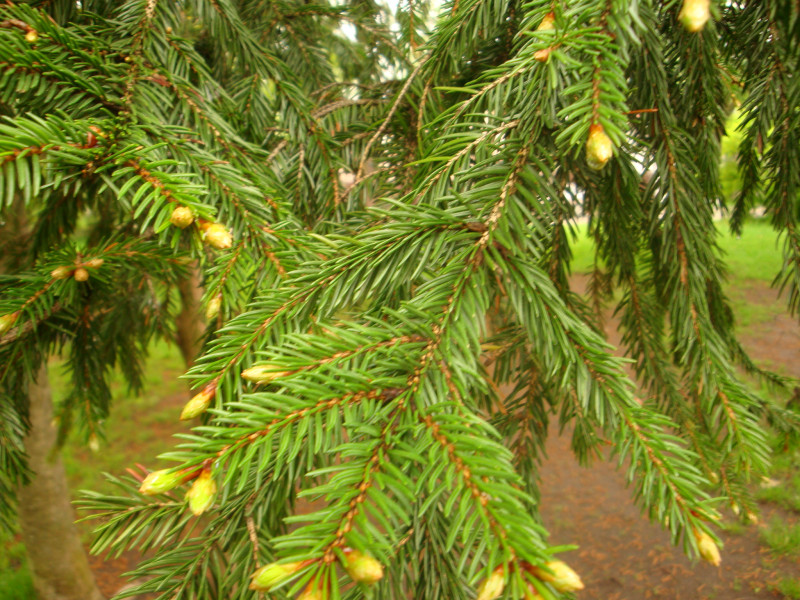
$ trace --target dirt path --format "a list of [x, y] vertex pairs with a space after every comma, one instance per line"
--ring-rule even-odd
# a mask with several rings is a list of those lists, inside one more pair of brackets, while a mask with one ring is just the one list
[[[581, 548], [564, 556], [582, 577], [587, 588], [576, 596], [581, 600], [703, 599], [745, 600], [782, 597], [771, 589], [782, 575], [800, 578], [800, 560], [775, 560], [758, 541], [758, 529], [764, 525], [750, 525], [739, 534], [721, 533], [724, 544], [720, 569], [701, 561], [692, 562], [677, 548], [671, 546], [668, 534], [657, 525], [651, 524], [633, 503], [622, 474], [609, 463], [596, 462], [591, 469], [580, 468], [570, 451], [568, 438], [554, 435], [547, 444], [548, 459], [542, 467], [542, 489], [541, 512], [553, 544], [575, 544]], [[800, 377], [800, 325], [785, 314], [778, 314], [768, 322], [751, 327], [741, 338], [743, 345], [759, 363], [780, 369], [786, 375]], [[772, 305], [780, 302], [773, 291], [761, 284], [754, 284], [744, 292], [750, 302]], [[786, 521], [798, 523], [798, 515], [787, 514], [774, 507], [762, 505], [761, 524], [779, 512]], [[609, 331], [609, 339], [616, 344], [619, 338], [615, 331]], [[609, 320], [609, 328], [616, 326]]]
[[[630, 600], [655, 599], [664, 600], [693, 599], [746, 600], [778, 597], [768, 587], [776, 584], [780, 574], [800, 576], [800, 564], [773, 560], [758, 541], [757, 526], [749, 526], [739, 535], [721, 533], [724, 544], [720, 569], [701, 561], [692, 562], [677, 548], [671, 546], [668, 534], [657, 525], [651, 524], [633, 503], [623, 476], [608, 463], [596, 463], [591, 469], [581, 468], [573, 458], [567, 437], [554, 437], [548, 444], [549, 460], [543, 465], [541, 510], [545, 526], [551, 531], [551, 544], [576, 544], [580, 549], [563, 556], [583, 579], [587, 588], [576, 596], [581, 600]], [[762, 522], [775, 510], [765, 506]]]

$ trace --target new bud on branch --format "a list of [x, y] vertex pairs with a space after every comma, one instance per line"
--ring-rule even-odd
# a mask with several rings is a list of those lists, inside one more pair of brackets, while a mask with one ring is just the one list
[[216, 386], [209, 385], [203, 389], [200, 393], [196, 394], [184, 407], [180, 416], [180, 420], [188, 420], [196, 417], [206, 411], [216, 393]]
[[186, 228], [192, 224], [194, 220], [194, 216], [192, 212], [188, 207], [182, 206], [178, 206], [173, 211], [170, 218], [171, 224], [182, 229]]
[[256, 383], [267, 383], [279, 378], [293, 374], [289, 371], [282, 371], [276, 370], [274, 366], [270, 365], [257, 365], [244, 370], [241, 375], [246, 380]]
[[210, 469], [204, 469], [200, 475], [194, 481], [192, 486], [186, 495], [189, 505], [190, 510], [196, 517], [205, 512], [212, 504], [217, 491], [217, 486], [211, 474]]
[[710, 0], [684, 0], [681, 10], [679, 14], [679, 19], [686, 29], [691, 32], [698, 32], [702, 30], [710, 18]]
[[75, 269], [73, 277], [76, 281], [81, 282], [86, 282], [89, 278], [89, 273], [84, 267], [80, 267]]
[[249, 588], [253, 590], [270, 592], [269, 591], [288, 580], [304, 566], [305, 562], [292, 562], [283, 564], [275, 563], [271, 563], [259, 569], [251, 576], [252, 578]]
[[[551, 11], [543, 18], [536, 31], [552, 31], [555, 27], [555, 14]], [[549, 56], [552, 50], [552, 47], [537, 50], [534, 54], [535, 59], [540, 62], [545, 62]]]
[[721, 556], [717, 545], [711, 537], [705, 532], [698, 530], [694, 530], [694, 534], [700, 556], [706, 561], [715, 566], [719, 566], [721, 563]]
[[358, 551], [351, 551], [346, 554], [345, 561], [345, 568], [354, 581], [368, 585], [374, 584], [383, 577], [383, 566], [373, 557], [362, 553]]
[[217, 223], [215, 223], [208, 226], [203, 234], [204, 241], [209, 245], [217, 249], [229, 249], [232, 245], [232, 235], [224, 225]]
[[555, 15], [552, 11], [547, 13], [538, 26], [536, 31], [546, 31], [553, 30], [555, 25]]
[[605, 132], [603, 126], [598, 124], [593, 124], [590, 128], [589, 134], [586, 145], [586, 157], [588, 166], [595, 170], [601, 170], [605, 165], [613, 156], [613, 144], [611, 140]]
[[155, 495], [167, 492], [179, 485], [184, 478], [184, 474], [177, 471], [159, 470], [151, 473], [144, 479], [139, 489], [139, 492], [146, 495]]
[[68, 277], [73, 273], [73, 269], [70, 267], [64, 266], [60, 266], [52, 270], [50, 274], [53, 279], [64, 279]]
[[561, 560], [556, 560], [545, 563], [544, 568], [534, 568], [533, 570], [537, 577], [543, 581], [551, 583], [556, 590], [564, 592], [570, 592], [584, 589], [584, 585], [577, 573]]
[[0, 316], [0, 337], [12, 328], [18, 318], [19, 312], [15, 312]]
[[218, 315], [221, 307], [222, 299], [222, 295], [217, 295], [209, 300], [208, 304], [206, 308], [205, 316], [207, 321], [213, 321]]
[[489, 577], [482, 582], [477, 591], [477, 600], [493, 600], [497, 598], [502, 594], [505, 587], [505, 577], [503, 571], [503, 566], [496, 568]]

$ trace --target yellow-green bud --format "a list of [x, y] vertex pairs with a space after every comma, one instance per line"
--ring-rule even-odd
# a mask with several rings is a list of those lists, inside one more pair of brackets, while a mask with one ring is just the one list
[[104, 259], [100, 258], [96, 258], [90, 260], [83, 264], [87, 267], [90, 268], [99, 268], [104, 263]]
[[192, 212], [188, 207], [182, 206], [178, 206], [173, 211], [170, 218], [171, 224], [182, 229], [186, 228], [192, 224], [194, 220], [194, 216]]
[[167, 492], [180, 484], [184, 476], [180, 472], [165, 470], [150, 472], [144, 480], [139, 488], [139, 492], [146, 495], [155, 495]]
[[710, 0], [684, 0], [682, 8], [679, 14], [679, 19], [686, 29], [691, 32], [698, 32], [702, 30], [710, 18]]
[[[552, 31], [555, 27], [555, 14], [551, 11], [544, 17], [537, 28], [537, 31]], [[540, 62], [545, 62], [549, 57], [553, 49], [552, 47], [537, 50], [534, 54], [535, 59]]]
[[205, 315], [208, 322], [214, 321], [218, 315], [221, 307], [222, 299], [221, 295], [217, 295], [209, 300], [206, 309]]
[[232, 235], [224, 225], [216, 223], [208, 226], [203, 235], [204, 242], [217, 249], [229, 249], [232, 245]]
[[18, 317], [19, 312], [15, 312], [0, 316], [0, 336], [4, 335], [8, 331], [13, 327]]
[[590, 130], [586, 145], [586, 153], [587, 163], [589, 167], [595, 170], [601, 170], [613, 155], [613, 144], [601, 125], [597, 124], [593, 124], [590, 128]]
[[707, 533], [699, 530], [694, 530], [694, 534], [700, 556], [705, 560], [715, 566], [719, 566], [721, 563], [721, 558], [719, 550], [716, 543], [714, 541]]
[[25, 40], [29, 43], [34, 43], [38, 41], [39, 37], [39, 36], [38, 32], [34, 29], [29, 29], [25, 36]]
[[491, 575], [482, 582], [477, 591], [477, 600], [493, 600], [497, 598], [502, 594], [505, 587], [505, 578], [502, 567], [497, 567], [491, 574]]
[[279, 378], [293, 374], [289, 371], [279, 371], [270, 365], [258, 365], [247, 369], [242, 372], [242, 377], [247, 380], [256, 383], [267, 383]]
[[61, 266], [54, 269], [50, 274], [53, 279], [64, 279], [70, 276], [73, 272], [73, 267]]
[[250, 584], [249, 588], [253, 590], [264, 591], [269, 591], [286, 581], [303, 567], [303, 562], [282, 563], [271, 563], [259, 569], [251, 576], [252, 580]]
[[555, 21], [555, 14], [551, 11], [544, 17], [537, 28], [537, 31], [548, 31], [554, 29]]
[[373, 557], [362, 553], [358, 551], [352, 551], [346, 554], [346, 559], [345, 568], [348, 572], [351, 578], [356, 582], [371, 585], [380, 580], [383, 576], [383, 566]]
[[216, 388], [212, 386], [208, 386], [199, 393], [194, 396], [184, 407], [180, 416], [180, 420], [188, 420], [196, 417], [206, 411], [211, 402], [216, 392]]
[[217, 491], [217, 485], [213, 478], [209, 469], [204, 469], [202, 473], [195, 479], [192, 486], [189, 490], [186, 495], [191, 512], [196, 516], [200, 515], [208, 509], [212, 504]]
[[534, 570], [538, 578], [543, 581], [551, 583], [556, 590], [564, 592], [570, 592], [584, 589], [584, 585], [577, 573], [561, 560], [554, 560], [545, 564], [543, 568], [535, 568]]
[[73, 276], [76, 281], [81, 282], [86, 282], [89, 278], [89, 274], [87, 270], [82, 267], [78, 267], [74, 272]]

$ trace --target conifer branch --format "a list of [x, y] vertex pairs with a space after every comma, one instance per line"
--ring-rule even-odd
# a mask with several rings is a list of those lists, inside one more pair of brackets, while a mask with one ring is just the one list
[[[762, 202], [785, 244], [785, 264], [775, 283], [788, 286], [790, 308], [798, 303], [800, 241], [792, 199], [797, 196], [796, 81], [786, 22], [773, 16], [774, 2], [721, 3], [712, 23], [678, 17], [678, 7], [604, 0], [564, 3], [451, 0], [428, 33], [426, 0], [402, 3], [391, 17], [383, 5], [208, 0], [59, 3], [0, 6], [0, 213], [22, 209], [32, 222], [31, 247], [0, 281], [0, 495], [27, 474], [18, 448], [27, 384], [53, 349], [63, 348], [69, 383], [60, 432], [63, 440], [71, 423], [88, 436], [110, 412], [110, 375], [117, 367], [136, 388], [151, 338], [170, 331], [174, 280], [189, 263], [202, 275], [211, 326], [189, 378], [200, 388], [181, 416], [202, 419], [165, 457], [174, 468], [114, 481], [116, 495], [89, 493], [83, 503], [100, 517], [94, 551], [160, 547], [133, 572], [147, 581], [135, 590], [169, 596], [250, 598], [250, 583], [280, 597], [310, 595], [465, 600], [496, 586], [508, 597], [562, 597], [540, 576], [554, 553], [538, 520], [537, 465], [552, 425], [571, 428], [571, 448], [580, 460], [617, 453], [638, 504], [692, 554], [714, 511], [709, 488], [746, 512], [751, 505], [744, 480], [769, 463], [766, 424], [788, 441], [800, 425], [795, 415], [746, 389], [733, 365], [762, 374], [737, 341], [712, 219], [719, 195], [719, 144], [734, 93], [743, 97], [742, 198], [736, 203], [733, 226], [739, 228], [749, 207]], [[586, 214], [596, 253], [588, 299], [569, 289], [573, 218]], [[626, 356], [632, 357], [641, 395], [599, 332], [599, 308], [616, 297]], [[298, 514], [297, 498], [319, 501], [307, 514]], [[269, 568], [285, 577], [273, 590]], [[367, 573], [347, 568], [356, 556]], [[14, 508], [2, 499], [0, 521]]]
[[356, 180], [362, 178], [366, 164], [371, 149], [376, 140], [385, 132], [398, 108], [415, 79], [417, 75], [425, 65], [427, 61], [423, 59], [409, 75], [386, 116], [381, 125], [368, 141], [361, 155], [356, 173]]

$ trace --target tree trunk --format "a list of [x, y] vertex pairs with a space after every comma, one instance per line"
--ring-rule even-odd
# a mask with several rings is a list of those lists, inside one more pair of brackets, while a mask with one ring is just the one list
[[190, 266], [186, 276], [178, 279], [178, 285], [181, 301], [181, 310], [176, 318], [177, 342], [187, 368], [192, 366], [202, 347], [202, 339], [205, 329], [204, 315], [201, 304], [203, 292], [200, 273], [196, 263]]
[[52, 423], [53, 415], [51, 395], [46, 366], [41, 367], [36, 381], [30, 384], [29, 392], [31, 429], [25, 441], [30, 466], [34, 474], [30, 483], [18, 490], [20, 524], [32, 571], [35, 590], [40, 600], [102, 600], [102, 596], [95, 583], [85, 551], [74, 523], [75, 517], [69, 498], [69, 491], [63, 466], [58, 454], [52, 452], [56, 439], [56, 429]]

